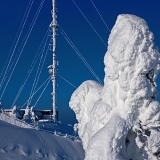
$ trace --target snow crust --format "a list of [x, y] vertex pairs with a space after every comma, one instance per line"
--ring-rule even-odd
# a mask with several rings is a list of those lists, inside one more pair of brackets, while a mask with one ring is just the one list
[[109, 37], [108, 44], [108, 49], [104, 58], [105, 69], [104, 86], [94, 81], [85, 81], [75, 90], [71, 97], [69, 104], [75, 113], [78, 121], [78, 132], [83, 143], [83, 147], [85, 151], [85, 160], [157, 160], [160, 155], [160, 130], [160, 104], [155, 100], [158, 94], [156, 90], [156, 79], [160, 69], [160, 54], [157, 47], [153, 43], [154, 37], [147, 24], [143, 19], [134, 15], [124, 14], [123, 15], [119, 15]]

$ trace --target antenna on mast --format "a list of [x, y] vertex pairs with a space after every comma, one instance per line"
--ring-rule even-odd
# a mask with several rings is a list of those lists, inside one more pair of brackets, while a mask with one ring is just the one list
[[52, 0], [52, 7], [53, 5], [52, 14], [52, 21], [50, 25], [50, 26], [52, 30], [52, 35], [53, 41], [52, 45], [53, 49], [52, 47], [53, 55], [53, 64], [48, 67], [49, 68], [49, 72], [52, 76], [51, 77], [53, 89], [52, 96], [53, 102], [52, 100], [53, 113], [52, 117], [54, 120], [55, 122], [57, 118], [57, 113], [56, 98], [57, 98], [56, 91], [57, 84], [56, 81], [56, 77], [57, 71], [56, 67], [57, 63], [56, 58], [56, 37], [57, 23], [56, 6], [56, 0]]

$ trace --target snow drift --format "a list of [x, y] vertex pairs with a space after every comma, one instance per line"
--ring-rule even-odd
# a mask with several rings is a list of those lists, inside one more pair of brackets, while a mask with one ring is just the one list
[[62, 124], [59, 122], [56, 123], [51, 121], [39, 121], [31, 125], [15, 117], [19, 114], [16, 114], [17, 111], [14, 108], [12, 115], [8, 115], [3, 112], [3, 109], [0, 109], [0, 131], [1, 129], [0, 136], [0, 160], [14, 160], [12, 159], [19, 160], [61, 160], [84, 160], [84, 152], [81, 141], [79, 141], [79, 137], [77, 137], [73, 131], [73, 127], [69, 125]]
[[56, 135], [50, 133], [45, 131], [26, 128], [19, 127], [0, 120], [0, 131], [1, 129], [0, 136], [0, 160], [65, 160], [83, 160], [84, 158], [84, 151], [83, 149], [80, 141], [72, 141], [71, 139], [64, 137]]
[[10, 116], [6, 114], [3, 112], [1, 113], [0, 114], [0, 120], [3, 121], [4, 121], [13, 125], [24, 128], [35, 128], [35, 127], [29, 124], [24, 122], [24, 121], [18, 119], [13, 116]]
[[147, 24], [144, 20], [136, 16], [127, 14], [125, 15], [119, 15], [109, 37], [108, 44], [108, 50], [104, 57], [105, 71], [104, 86], [94, 81], [87, 81], [81, 84], [77, 90], [73, 94], [69, 103], [71, 108], [74, 110], [78, 123], [78, 131], [83, 143], [83, 147], [85, 151], [85, 160], [142, 160], [146, 159], [155, 160], [160, 158], [160, 134], [159, 130], [160, 124], [160, 104], [156, 100], [157, 94], [155, 81], [160, 70], [160, 54], [153, 41], [154, 37]]

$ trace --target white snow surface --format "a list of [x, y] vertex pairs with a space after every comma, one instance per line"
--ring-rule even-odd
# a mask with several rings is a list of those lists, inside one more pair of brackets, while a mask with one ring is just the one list
[[118, 16], [118, 17], [109, 37], [108, 44], [108, 49], [104, 58], [105, 69], [104, 86], [94, 81], [87, 81], [82, 83], [74, 92], [71, 97], [69, 104], [75, 113], [78, 121], [78, 131], [79, 135], [82, 140], [85, 153], [85, 160], [158, 160], [160, 157], [160, 104], [155, 100], [158, 94], [156, 90], [157, 85], [155, 81], [160, 70], [160, 54], [157, 47], [153, 44], [154, 37], [145, 20], [134, 15], [124, 14]]
[[0, 120], [0, 131], [1, 129], [0, 136], [0, 159], [3, 160], [65, 160], [83, 160], [84, 158], [84, 151], [83, 149], [80, 141], [74, 141], [68, 138], [61, 136], [55, 135], [45, 131], [25, 128], [19, 127]]

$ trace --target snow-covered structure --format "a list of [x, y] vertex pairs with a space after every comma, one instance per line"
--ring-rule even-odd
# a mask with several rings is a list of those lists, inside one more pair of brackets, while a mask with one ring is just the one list
[[156, 100], [157, 93], [156, 88], [156, 79], [160, 69], [160, 54], [157, 48], [153, 43], [154, 37], [145, 20], [133, 15], [125, 14], [127, 15], [119, 15], [109, 37], [108, 44], [108, 50], [104, 57], [105, 71], [104, 86], [94, 81], [87, 81], [81, 84], [77, 90], [73, 94], [69, 103], [70, 107], [74, 110], [78, 122], [78, 133], [82, 140], [85, 153], [85, 160], [154, 160], [160, 158], [160, 113], [160, 104]]

